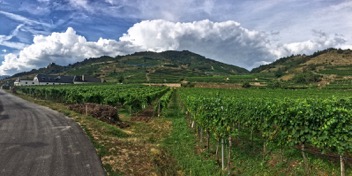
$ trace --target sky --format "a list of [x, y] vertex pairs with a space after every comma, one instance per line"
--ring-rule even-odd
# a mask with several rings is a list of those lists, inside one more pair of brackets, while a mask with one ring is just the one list
[[250, 70], [261, 65], [270, 63], [282, 57], [299, 54], [311, 54], [317, 51], [332, 48], [352, 49], [352, 0], [186, 0], [168, 1], [164, 0], [0, 0], [0, 75], [10, 75], [21, 72], [44, 67], [53, 62], [60, 65], [67, 65], [92, 57], [125, 55], [140, 51], [188, 50], [218, 61], [242, 67]]

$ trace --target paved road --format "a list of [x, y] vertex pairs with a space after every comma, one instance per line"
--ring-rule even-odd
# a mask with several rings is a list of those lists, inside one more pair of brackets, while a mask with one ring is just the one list
[[93, 146], [83, 131], [74, 121], [55, 111], [49, 109], [26, 101], [0, 90], [0, 175], [4, 176], [87, 176], [92, 175], [96, 176], [105, 175], [103, 168]]

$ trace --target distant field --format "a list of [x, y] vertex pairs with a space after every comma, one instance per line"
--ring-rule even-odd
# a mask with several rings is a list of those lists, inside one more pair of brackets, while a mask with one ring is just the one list
[[307, 98], [327, 98], [332, 97], [341, 98], [352, 97], [352, 91], [348, 90], [340, 90], [318, 89], [313, 88], [311, 89], [240, 89], [230, 90], [218, 88], [217, 89], [199, 88], [192, 89], [183, 89], [180, 91], [189, 91], [193, 94], [200, 94], [200, 96], [208, 97], [209, 96], [214, 96], [214, 94], [218, 94], [226, 97], [253, 98]]
[[271, 77], [263, 77], [258, 75], [250, 74], [246, 74], [244, 75], [240, 75], [224, 76], [220, 76], [202, 77], [187, 77], [186, 80], [193, 82], [203, 82], [210, 83], [208, 82], [217, 83], [235, 83], [254, 82], [266, 82], [272, 79]]
[[[159, 70], [150, 74], [140, 73], [128, 72], [124, 73], [124, 78], [123, 82], [126, 83], [179, 83], [184, 80], [194, 83], [225, 83], [242, 84], [246, 82], [253, 83], [257, 83], [266, 84], [272, 81], [274, 77], [269, 75], [261, 76], [263, 75], [249, 74], [245, 74], [225, 76], [201, 76], [190, 72], [184, 71], [180, 71], [178, 70], [174, 71], [166, 70], [168, 71]], [[118, 74], [111, 74], [110, 77], [118, 77]], [[112, 79], [108, 79], [109, 82], [116, 82], [117, 80]]]
[[329, 68], [328, 68], [319, 72], [319, 73], [326, 74], [331, 74], [339, 76], [351, 76], [352, 74], [352, 67], [350, 66], [337, 66], [339, 67]]

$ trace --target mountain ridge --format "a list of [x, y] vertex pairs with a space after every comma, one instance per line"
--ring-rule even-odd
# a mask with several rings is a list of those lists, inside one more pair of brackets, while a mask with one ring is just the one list
[[[149, 51], [137, 52], [129, 55], [112, 57], [107, 56], [103, 56], [95, 58], [86, 59], [80, 62], [63, 66], [52, 63], [46, 67], [16, 74], [11, 77], [12, 80], [19, 77], [25, 79], [31, 79], [37, 74], [41, 73], [45, 74], [64, 75], [84, 75], [98, 77], [108, 82], [133, 83], [173, 83], [188, 80], [196, 82], [209, 82], [224, 83], [235, 82], [240, 84], [246, 82], [256, 83], [258, 79], [268, 83], [278, 81], [289, 81], [292, 83], [299, 83], [308, 84], [312, 83], [321, 84], [328, 84], [334, 82], [347, 82], [344, 80], [352, 80], [352, 50], [346, 50], [330, 48], [325, 50], [315, 52], [311, 55], [302, 54], [289, 56], [281, 58], [269, 64], [260, 66], [249, 71], [240, 67], [222, 63], [191, 52], [186, 50], [180, 51], [175, 51], [153, 52]], [[242, 78], [232, 76], [242, 76]]]
[[297, 55], [293, 55], [279, 59], [272, 63], [267, 65], [263, 65], [252, 70], [251, 73], [254, 74], [270, 74], [275, 76], [277, 80], [281, 81], [290, 82], [293, 84], [298, 84], [315, 85], [319, 87], [338, 88], [352, 88], [352, 50], [348, 49], [345, 50], [332, 48], [329, 48], [324, 50], [315, 52], [311, 55], [307, 55], [301, 54]]
[[[352, 66], [352, 50], [348, 49], [345, 50], [332, 48], [329, 48], [324, 50], [315, 52], [311, 55], [307, 55], [303, 54], [293, 55], [281, 58], [269, 64], [260, 66], [251, 70], [251, 73], [265, 73], [270, 72], [274, 73], [281, 72], [284, 74], [302, 73], [303, 72], [312, 71], [318, 73], [322, 72], [323, 74], [325, 70], [337, 69], [341, 67]], [[338, 76], [339, 74], [337, 71], [336, 73]]]
[[131, 82], [177, 82], [191, 76], [215, 76], [220, 75], [224, 76], [228, 75], [245, 74], [249, 73], [249, 71], [243, 68], [213, 60], [192, 52], [186, 50], [180, 51], [170, 51], [172, 50], [158, 53], [149, 51], [137, 52], [129, 55], [112, 57], [107, 56], [103, 56], [95, 58], [86, 59], [80, 62], [63, 66], [52, 63], [44, 68], [34, 69], [30, 71], [18, 73], [9, 78], [18, 78], [16, 77], [26, 78], [30, 78], [40, 73], [44, 74], [65, 75], [88, 75], [98, 77], [106, 80], [109, 82], [120, 82], [124, 81]]

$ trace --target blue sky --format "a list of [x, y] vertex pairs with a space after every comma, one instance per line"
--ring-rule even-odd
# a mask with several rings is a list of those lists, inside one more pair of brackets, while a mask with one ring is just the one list
[[347, 49], [352, 47], [352, 20], [348, 19], [352, 16], [352, 1], [348, 0], [216, 0], [180, 0], [176, 1], [154, 0], [0, 0], [0, 75], [12, 74], [46, 66], [52, 62], [63, 65], [77, 62], [87, 58], [105, 55], [113, 56], [128, 54], [139, 51], [189, 50], [219, 61], [251, 69], [260, 65], [270, 63], [281, 57], [294, 54], [310, 54], [316, 51], [331, 47]]

